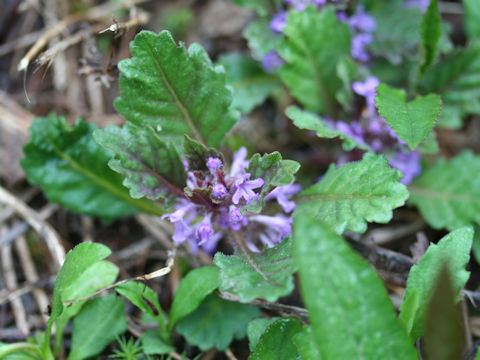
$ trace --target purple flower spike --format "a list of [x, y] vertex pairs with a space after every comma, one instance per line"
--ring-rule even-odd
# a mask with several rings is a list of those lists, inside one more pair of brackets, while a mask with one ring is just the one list
[[251, 175], [249, 174], [244, 174], [237, 177], [235, 181], [235, 185], [236, 189], [232, 197], [232, 202], [237, 205], [242, 198], [246, 201], [247, 204], [258, 195], [252, 190], [260, 187], [264, 185], [264, 180], [260, 178], [253, 180], [248, 180]]
[[286, 25], [287, 21], [287, 12], [283, 11], [278, 13], [274, 14], [270, 22], [270, 27], [274, 32], [281, 33]]
[[352, 40], [351, 49], [351, 53], [353, 58], [362, 62], [366, 62], [370, 59], [370, 55], [368, 53], [365, 49], [365, 46], [369, 44], [373, 41], [373, 36], [367, 32], [363, 34], [359, 34], [354, 36]]
[[238, 151], [234, 153], [231, 169], [230, 174], [232, 177], [238, 174], [244, 173], [245, 169], [249, 166], [249, 161], [245, 160], [247, 155], [247, 150], [245, 147], [241, 147]]
[[290, 201], [289, 198], [301, 190], [301, 186], [296, 184], [289, 184], [291, 185], [280, 186], [276, 188], [266, 195], [264, 199], [267, 201], [275, 198], [286, 213], [290, 213], [294, 209], [296, 205], [294, 201]]
[[195, 236], [198, 242], [198, 245], [201, 245], [205, 243], [210, 240], [214, 233], [209, 215], [203, 219], [203, 220], [198, 227], [195, 232]]
[[220, 184], [217, 184], [213, 186], [212, 192], [212, 196], [217, 199], [221, 199], [222, 198], [226, 195], [227, 191], [226, 187], [224, 185]]
[[274, 71], [285, 63], [283, 59], [280, 57], [276, 51], [272, 50], [262, 57], [261, 61], [262, 67], [266, 72], [270, 73]]
[[222, 164], [221, 160], [217, 158], [209, 157], [206, 164], [211, 173], [215, 173], [216, 170], [220, 168], [221, 168]]

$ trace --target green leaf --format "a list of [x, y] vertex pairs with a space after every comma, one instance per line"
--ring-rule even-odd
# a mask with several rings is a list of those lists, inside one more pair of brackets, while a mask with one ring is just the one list
[[342, 142], [342, 147], [347, 151], [357, 148], [367, 151], [371, 151], [370, 147], [366, 144], [358, 141], [355, 139], [332, 127], [316, 114], [309, 112], [300, 110], [297, 106], [289, 106], [286, 110], [286, 114], [298, 128], [308, 130], [316, 131], [317, 136], [321, 138], [326, 138], [330, 139], [335, 138], [339, 138]]
[[165, 342], [157, 331], [152, 330], [146, 332], [140, 337], [142, 344], [142, 349], [145, 354], [150, 355], [159, 355], [166, 354], [170, 352], [175, 350], [175, 348]]
[[169, 139], [175, 144], [180, 144], [184, 134], [190, 135], [196, 140], [208, 146], [219, 147], [226, 134], [236, 122], [238, 114], [230, 109], [232, 98], [232, 91], [226, 84], [226, 78], [222, 67], [213, 65], [204, 49], [198, 44], [191, 45], [187, 51], [181, 43], [178, 47], [168, 31], [162, 31], [157, 35], [148, 31], [141, 31], [130, 45], [132, 58], [119, 62], [120, 76], [119, 83], [122, 96], [115, 101], [116, 110], [128, 120], [139, 125], [149, 125], [156, 130], [161, 129], [159, 136], [165, 139]]
[[273, 10], [277, 8], [281, 5], [282, 1], [280, 0], [232, 0], [238, 5], [250, 9], [255, 10], [260, 16], [264, 16], [269, 14], [269, 10]]
[[461, 314], [461, 306], [455, 304], [455, 293], [450, 275], [447, 267], [444, 265], [436, 280], [435, 286], [428, 304], [425, 322], [425, 333], [424, 340], [427, 359], [443, 360], [460, 359], [464, 358], [464, 345], [465, 343], [463, 319]]
[[277, 49], [284, 36], [283, 33], [279, 34], [272, 31], [271, 30], [269, 25], [270, 21], [268, 18], [259, 18], [250, 22], [243, 32], [243, 36], [244, 36], [248, 43], [248, 47], [251, 49], [253, 57], [258, 60], [261, 60], [268, 52], [273, 51]]
[[[101, 289], [113, 283], [117, 277], [119, 271], [118, 267], [111, 263], [103, 260], [95, 263], [82, 272], [73, 283], [63, 289], [62, 294], [62, 300], [66, 301], [88, 296]], [[81, 301], [77, 301], [63, 308], [63, 312], [61, 314], [56, 320], [55, 343], [55, 349], [59, 350], [63, 340], [63, 332], [69, 321], [73, 317], [79, 312], [87, 300], [83, 300]]]
[[84, 359], [98, 354], [127, 329], [127, 323], [125, 315], [125, 308], [123, 300], [114, 294], [108, 296], [95, 299], [85, 305], [80, 313], [73, 319], [73, 326], [72, 345], [70, 353], [67, 360], [71, 360]]
[[261, 318], [255, 319], [249, 322], [247, 329], [247, 335], [249, 343], [249, 348], [252, 353], [254, 351], [262, 335], [265, 331], [269, 325], [270, 325], [280, 318], [278, 317], [271, 318]]
[[383, 283], [372, 269], [370, 265], [351, 249], [341, 237], [333, 232], [324, 224], [307, 214], [295, 214], [293, 235], [294, 239], [294, 256], [299, 268], [300, 287], [303, 299], [309, 312], [314, 339], [323, 360], [338, 359], [397, 359], [401, 360], [418, 359], [416, 352], [400, 322], [396, 319], [396, 314]]
[[408, 203], [418, 207], [425, 220], [435, 229], [446, 228], [450, 230], [476, 222], [480, 225], [480, 183], [477, 178], [480, 171], [480, 157], [469, 152], [465, 151], [447, 162], [441, 159], [433, 166], [425, 170], [409, 187], [411, 195]]
[[159, 324], [161, 334], [164, 339], [168, 339], [169, 333], [166, 326], [166, 317], [162, 310], [158, 300], [158, 295], [149, 287], [145, 284], [132, 281], [116, 286], [115, 291], [127, 298], [129, 300], [143, 312], [155, 318]]
[[384, 3], [371, 13], [376, 21], [376, 29], [373, 35], [373, 42], [367, 47], [376, 58], [380, 56], [385, 58], [390, 62], [395, 65], [401, 64], [404, 58], [415, 59], [418, 53], [418, 46], [420, 42], [420, 28], [422, 20], [422, 12], [416, 7], [405, 7], [404, 1], [389, 1]]
[[[444, 104], [445, 108], [450, 109], [447, 114], [455, 119], [454, 124], [458, 124], [461, 118], [467, 114], [480, 114], [480, 45], [471, 43], [467, 49], [458, 49], [449, 54], [436, 64], [426, 71], [424, 75], [420, 78], [418, 89], [421, 94], [435, 93], [440, 95]], [[446, 119], [441, 120], [444, 124]]]
[[430, 3], [423, 17], [421, 25], [422, 53], [421, 72], [423, 73], [434, 61], [436, 56], [438, 43], [442, 34], [440, 14], [438, 8], [437, 0], [430, 0]]
[[401, 173], [397, 170], [390, 168], [386, 159], [382, 156], [366, 153], [361, 161], [348, 163], [338, 168], [332, 164], [322, 179], [317, 183], [303, 191], [297, 198], [297, 206], [295, 212], [299, 214], [308, 214], [330, 226], [336, 233], [341, 234], [346, 230], [361, 233], [367, 229], [367, 222], [387, 223], [392, 217], [392, 209], [402, 206], [408, 197], [407, 187], [400, 183]]
[[311, 326], [305, 326], [302, 331], [298, 333], [293, 337], [293, 341], [297, 348], [298, 353], [301, 360], [307, 360], [311, 359], [322, 360], [320, 352], [315, 343], [314, 338], [313, 331]]
[[443, 264], [447, 263], [453, 278], [453, 285], [455, 294], [458, 294], [465, 284], [469, 276], [469, 272], [464, 269], [470, 258], [470, 251], [472, 246], [473, 230], [469, 227], [465, 227], [454, 231], [444, 237], [436, 244], [431, 244], [423, 257], [418, 264], [413, 266], [410, 271], [403, 303], [400, 309], [400, 319], [404, 322], [413, 341], [415, 341], [423, 334], [424, 328], [425, 315], [430, 297]]
[[259, 298], [272, 302], [276, 301], [279, 297], [289, 295], [294, 288], [293, 276], [292, 275], [296, 270], [291, 254], [291, 241], [287, 238], [273, 248], [267, 248], [260, 253], [252, 254], [251, 258], [256, 268], [253, 267], [244, 254], [226, 255], [219, 252], [215, 255], [214, 260], [215, 264], [220, 268], [219, 283], [219, 290], [223, 292], [228, 292], [238, 296], [241, 302], [247, 302]]
[[248, 323], [253, 319], [259, 316], [260, 312], [256, 307], [231, 302], [221, 299], [212, 293], [207, 297], [195, 311], [179, 321], [177, 327], [177, 332], [185, 337], [189, 344], [197, 346], [203, 351], [216, 347], [220, 351], [225, 350], [234, 339], [241, 339], [245, 337]]
[[480, 38], [480, 8], [477, 0], [462, 0], [464, 9], [464, 16], [463, 18], [465, 30], [470, 40], [472, 40]]
[[190, 271], [185, 278], [181, 281], [174, 298], [170, 312], [170, 318], [168, 328], [171, 331], [177, 322], [182, 318], [193, 312], [207, 295], [211, 293], [218, 287], [219, 277], [219, 271], [217, 267], [213, 266], [205, 266], [200, 268]]
[[291, 160], [283, 160], [281, 154], [278, 152], [272, 152], [274, 153], [261, 155], [257, 153], [249, 160], [249, 165], [246, 171], [251, 174], [251, 179], [263, 178], [264, 183], [261, 189], [259, 200], [254, 201], [245, 207], [252, 211], [258, 213], [261, 211], [264, 206], [264, 202], [263, 197], [276, 187], [292, 184], [295, 179], [294, 175], [301, 166], [298, 162]]
[[264, 333], [261, 337], [259, 342], [255, 349], [255, 351], [250, 355], [249, 360], [289, 360], [298, 358], [297, 349], [293, 341], [293, 337], [298, 333], [302, 331], [302, 324], [298, 319], [292, 318], [282, 318], [269, 325]]
[[413, 151], [427, 136], [433, 128], [441, 112], [441, 100], [436, 94], [430, 94], [424, 97], [418, 97], [411, 101], [406, 102], [406, 95], [404, 91], [391, 88], [384, 84], [380, 84], [377, 88], [377, 95], [375, 99], [379, 112], [386, 120], [386, 121], [393, 129], [400, 139], [406, 142]]
[[280, 77], [290, 90], [293, 96], [304, 105], [307, 110], [334, 117], [337, 111], [337, 106], [335, 95], [342, 86], [342, 81], [337, 75], [336, 67], [340, 59], [350, 55], [350, 31], [346, 24], [339, 22], [332, 8], [326, 7], [320, 11], [309, 5], [304, 11], [290, 11], [287, 18], [287, 24], [283, 31], [287, 37], [282, 42], [278, 50], [281, 56], [287, 63], [279, 69]]
[[239, 53], [232, 53], [223, 55], [219, 58], [218, 63], [224, 66], [227, 76], [227, 83], [234, 89], [234, 95], [232, 107], [239, 110], [243, 114], [248, 114], [258, 105], [264, 102], [267, 97], [274, 89], [280, 85], [279, 81], [275, 76], [266, 73], [258, 64], [258, 63], [246, 55]]
[[354, 98], [352, 87], [352, 83], [358, 78], [359, 68], [356, 62], [350, 57], [345, 56], [339, 60], [336, 69], [337, 76], [341, 79], [342, 83], [342, 87], [336, 92], [335, 96], [337, 101], [342, 105], [344, 110], [350, 112], [352, 111], [352, 106]]
[[134, 198], [146, 197], [153, 200], [160, 198], [170, 200], [176, 194], [183, 194], [183, 188], [186, 183], [186, 175], [182, 161], [174, 146], [165, 143], [154, 129], [148, 126], [138, 127], [132, 124], [127, 123], [122, 127], [110, 126], [103, 130], [97, 130], [94, 134], [95, 140], [100, 144], [115, 153], [115, 158], [109, 161], [109, 166], [114, 170], [124, 176], [123, 184], [130, 189], [130, 195]]
[[474, 234], [472, 248], [472, 253], [478, 265], [479, 263], [480, 265], [480, 225], [476, 224], [473, 224]]
[[157, 214], [161, 214], [160, 209], [150, 201], [132, 199], [121, 183], [121, 176], [110, 170], [107, 165], [112, 156], [110, 152], [106, 151], [96, 144], [92, 137], [92, 133], [96, 126], [79, 120], [73, 128], [68, 127], [64, 118], [59, 118], [52, 115], [46, 118], [36, 118], [30, 127], [31, 139], [24, 147], [25, 158], [21, 159], [21, 164], [28, 177], [29, 182], [42, 187], [49, 201], [58, 203], [72, 211], [100, 217], [107, 220], [118, 217], [131, 215], [141, 211]]

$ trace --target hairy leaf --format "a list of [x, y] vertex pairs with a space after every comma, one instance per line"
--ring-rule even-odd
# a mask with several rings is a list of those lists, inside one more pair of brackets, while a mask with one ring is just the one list
[[212, 294], [205, 298], [201, 305], [195, 311], [179, 321], [177, 328], [177, 332], [185, 337], [189, 344], [197, 346], [204, 351], [215, 347], [219, 350], [225, 350], [229, 345], [233, 339], [240, 339], [244, 338], [246, 334], [247, 324], [253, 319], [259, 316], [259, 309], [255, 307], [231, 302], [222, 299]]
[[329, 227], [307, 214], [295, 214], [294, 219], [294, 256], [299, 269], [301, 293], [309, 313], [314, 339], [323, 360], [352, 359], [418, 359], [414, 348], [404, 329], [398, 320], [383, 283], [367, 263], [347, 245], [343, 238], [331, 231]]
[[415, 341], [423, 334], [424, 328], [425, 315], [430, 297], [434, 288], [439, 273], [443, 265], [447, 263], [453, 278], [453, 286], [455, 294], [458, 294], [465, 284], [468, 279], [470, 273], [464, 269], [470, 258], [470, 251], [472, 246], [473, 232], [472, 228], [468, 227], [464, 227], [454, 231], [443, 238], [436, 244], [431, 244], [423, 257], [418, 264], [413, 266], [410, 271], [403, 303], [400, 309], [400, 319], [404, 322], [413, 341]]
[[188, 165], [188, 170], [206, 170], [208, 169], [206, 164], [209, 157], [219, 158], [219, 159], [223, 160], [222, 154], [218, 152], [213, 148], [207, 147], [196, 141], [192, 139], [187, 135], [185, 135], [184, 146], [184, 152]]
[[293, 277], [292, 275], [296, 270], [291, 254], [291, 241], [287, 238], [273, 248], [266, 249], [260, 253], [256, 253], [251, 256], [256, 268], [255, 269], [242, 253], [229, 256], [223, 254], [218, 251], [213, 260], [220, 269], [219, 282], [219, 287], [220, 291], [227, 292], [237, 295], [243, 303], [259, 298], [272, 302], [276, 301], [279, 297], [287, 295], [291, 293], [294, 287]]
[[205, 266], [200, 268], [190, 271], [185, 278], [181, 281], [174, 298], [170, 312], [170, 318], [168, 326], [169, 330], [172, 330], [176, 323], [182, 318], [193, 312], [207, 295], [211, 293], [218, 287], [219, 277], [219, 269], [213, 266]]
[[75, 360], [88, 358], [98, 354], [118, 336], [122, 334], [127, 328], [127, 321], [125, 315], [125, 308], [123, 300], [112, 294], [108, 296], [95, 299], [85, 305], [82, 310], [74, 319], [73, 324], [72, 346], [67, 360]]
[[464, 332], [464, 327], [460, 304], [455, 304], [455, 297], [456, 297], [448, 267], [443, 266], [441, 271], [437, 278], [436, 282], [427, 307], [427, 312], [425, 316], [425, 331], [424, 340], [427, 359], [446, 360], [463, 358], [465, 341]]
[[318, 137], [331, 139], [332, 138], [339, 138], [342, 142], [342, 147], [347, 151], [357, 148], [367, 151], [371, 150], [368, 145], [353, 138], [334, 128], [328, 124], [321, 118], [317, 115], [313, 113], [301, 110], [295, 106], [289, 106], [286, 110], [286, 114], [298, 128], [302, 129], [315, 131]]
[[113, 152], [116, 156], [108, 163], [111, 168], [124, 176], [123, 184], [130, 189], [130, 195], [134, 198], [146, 197], [153, 200], [160, 198], [168, 200], [176, 194], [183, 195], [183, 188], [186, 183], [186, 175], [183, 163], [174, 146], [165, 143], [154, 129], [148, 126], [138, 127], [132, 124], [127, 123], [122, 127], [110, 126], [103, 130], [97, 130], [94, 134], [95, 140], [100, 144]]
[[437, 0], [430, 0], [430, 3], [423, 17], [421, 25], [421, 30], [422, 48], [423, 54], [422, 59], [421, 72], [423, 72], [432, 64], [436, 57], [437, 47], [442, 33], [440, 16], [438, 8]]
[[338, 77], [336, 69], [337, 63], [341, 58], [350, 54], [350, 32], [346, 24], [339, 22], [333, 9], [329, 7], [324, 8], [320, 11], [310, 5], [303, 11], [290, 11], [287, 18], [287, 24], [283, 31], [286, 35], [278, 50], [281, 56], [287, 63], [279, 69], [280, 77], [290, 90], [293, 96], [305, 106], [307, 110], [334, 117], [338, 106], [335, 97], [336, 92], [342, 87], [342, 80]]
[[274, 89], [280, 85], [278, 80], [275, 76], [266, 73], [258, 64], [258, 63], [246, 55], [239, 53], [230, 53], [219, 58], [218, 63], [224, 66], [227, 76], [227, 83], [234, 89], [234, 95], [232, 107], [237, 109], [243, 114], [248, 114], [258, 105], [264, 102], [267, 97]]
[[249, 360], [289, 360], [297, 358], [297, 350], [295, 345], [293, 342], [293, 337], [298, 333], [302, 331], [302, 324], [298, 319], [292, 318], [281, 318], [269, 325], [261, 337], [256, 347], [254, 352], [250, 355]]
[[139, 125], [149, 125], [160, 131], [159, 136], [173, 141], [174, 144], [181, 144], [184, 133], [190, 135], [196, 140], [208, 146], [218, 147], [238, 118], [238, 114], [230, 109], [232, 98], [232, 91], [226, 84], [226, 76], [221, 66], [214, 66], [203, 48], [197, 44], [191, 45], [187, 52], [182, 43], [178, 46], [167, 31], [162, 31], [158, 35], [148, 31], [142, 31], [135, 38], [130, 47], [133, 58], [123, 60], [119, 63], [120, 75], [119, 83], [122, 96], [115, 101], [116, 110], [128, 120]]
[[477, 178], [480, 171], [480, 157], [466, 151], [448, 161], [440, 160], [433, 166], [425, 170], [409, 187], [411, 195], [409, 203], [417, 206], [427, 222], [436, 229], [446, 228], [450, 230], [475, 222], [480, 225], [480, 183]]
[[468, 48], [455, 50], [425, 72], [419, 81], [419, 91], [423, 94], [436, 93], [440, 95], [445, 106], [448, 110], [442, 120], [442, 123], [448, 122], [446, 116], [454, 117], [453, 125], [461, 123], [460, 119], [467, 114], [480, 114], [480, 46], [477, 44], [471, 44]]
[[391, 88], [384, 84], [382, 84], [377, 87], [378, 94], [375, 99], [380, 114], [385, 118], [387, 123], [391, 126], [400, 139], [406, 142], [413, 151], [427, 136], [433, 128], [441, 112], [441, 100], [436, 94], [430, 94], [424, 97], [418, 97], [411, 101], [406, 102], [406, 95], [404, 91]]
[[95, 143], [92, 137], [92, 133], [96, 126], [79, 120], [74, 128], [68, 127], [64, 118], [59, 118], [52, 115], [46, 118], [36, 118], [30, 127], [31, 139], [24, 147], [25, 158], [21, 159], [21, 164], [31, 183], [41, 186], [49, 200], [54, 203], [58, 203], [70, 210], [107, 219], [131, 215], [141, 211], [157, 214], [161, 214], [160, 210], [156, 205], [145, 200], [135, 200], [130, 197], [127, 189], [122, 186], [120, 176], [109, 169], [107, 163], [112, 157], [111, 153], [105, 150]]
[[367, 229], [367, 222], [387, 223], [392, 217], [392, 209], [402, 206], [408, 197], [407, 187], [400, 183], [401, 173], [397, 170], [390, 168], [386, 159], [382, 156], [366, 153], [361, 161], [349, 163], [337, 168], [333, 164], [319, 182], [300, 193], [295, 212], [299, 215], [308, 214], [329, 225], [336, 233], [341, 234], [346, 230], [361, 233]]

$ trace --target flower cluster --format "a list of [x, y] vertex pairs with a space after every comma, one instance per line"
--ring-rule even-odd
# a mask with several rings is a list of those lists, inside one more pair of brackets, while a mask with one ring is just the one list
[[[350, 124], [342, 121], [327, 121], [330, 125], [358, 142], [369, 146], [374, 152], [385, 154], [391, 166], [403, 172], [404, 176], [400, 182], [408, 185], [421, 171], [421, 159], [419, 151], [413, 151], [409, 152], [405, 143], [395, 134], [393, 130], [379, 114], [375, 106], [376, 88], [380, 83], [376, 77], [370, 76], [363, 82], [354, 82], [352, 86], [355, 93], [365, 98], [366, 106], [365, 110], [362, 114], [360, 121], [352, 121]], [[349, 161], [348, 154], [340, 161], [343, 162]]]
[[[211, 253], [215, 250], [218, 242], [226, 231], [242, 231], [242, 235], [246, 245], [253, 251], [260, 251], [264, 246], [258, 246], [259, 242], [269, 247], [276, 245], [291, 233], [291, 218], [281, 213], [272, 216], [252, 213], [245, 207], [260, 197], [258, 192], [263, 186], [265, 181], [261, 178], [251, 179], [251, 174], [246, 171], [249, 163], [246, 159], [247, 152], [245, 148], [241, 148], [234, 156], [230, 171], [226, 173], [222, 160], [215, 157], [208, 157], [205, 170], [198, 170], [188, 171], [188, 163], [185, 162], [187, 172], [187, 186], [185, 190], [186, 198], [179, 199], [174, 207], [175, 211], [162, 217], [174, 224], [175, 230], [173, 237], [174, 242], [181, 243], [188, 241], [194, 253], [200, 245], [204, 251]], [[264, 197], [265, 201], [276, 200], [286, 214], [293, 211], [295, 203], [289, 199], [300, 190], [300, 186], [292, 184], [275, 188]]]

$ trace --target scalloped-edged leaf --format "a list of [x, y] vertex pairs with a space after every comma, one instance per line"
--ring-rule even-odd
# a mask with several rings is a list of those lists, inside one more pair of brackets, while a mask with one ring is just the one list
[[348, 163], [338, 168], [332, 164], [325, 175], [319, 182], [300, 193], [297, 199], [296, 214], [309, 214], [330, 226], [336, 233], [341, 234], [346, 230], [362, 233], [367, 229], [367, 222], [387, 223], [392, 217], [392, 210], [403, 205], [408, 197], [408, 189], [400, 183], [401, 173], [397, 170], [390, 168], [386, 159], [382, 156], [370, 153], [366, 153], [361, 161]]
[[422, 55], [421, 72], [423, 72], [432, 64], [435, 59], [437, 51], [438, 42], [440, 39], [442, 32], [440, 14], [438, 8], [437, 0], [430, 0], [430, 3], [423, 17], [420, 30], [422, 43]]
[[[442, 121], [439, 124], [452, 123], [449, 127], [459, 127], [461, 124], [461, 118], [467, 114], [480, 114], [480, 45], [471, 43], [467, 49], [458, 49], [449, 54], [436, 64], [426, 71], [419, 81], [419, 93], [424, 94], [435, 93], [440, 95], [447, 111], [446, 115], [441, 117]], [[453, 118], [451, 121], [447, 116]]]
[[110, 126], [102, 130], [95, 131], [94, 137], [97, 142], [114, 153], [115, 157], [108, 163], [111, 168], [124, 176], [123, 184], [130, 189], [130, 195], [134, 198], [146, 197], [153, 200], [160, 198], [169, 199], [175, 194], [183, 194], [183, 188], [186, 183], [186, 174], [183, 163], [174, 146], [163, 141], [156, 130], [148, 126], [139, 127], [126, 122], [123, 127]]
[[219, 281], [219, 271], [217, 267], [213, 266], [206, 266], [190, 271], [180, 284], [175, 295], [171, 308], [168, 329], [172, 330], [176, 323], [182, 318], [186, 316], [195, 310], [206, 296], [214, 291], [218, 287]]
[[287, 24], [283, 31], [286, 37], [281, 43], [278, 49], [281, 56], [286, 62], [279, 70], [280, 77], [290, 90], [293, 96], [304, 105], [307, 110], [323, 114], [328, 114], [333, 117], [337, 111], [338, 105], [334, 95], [342, 88], [342, 81], [337, 74], [336, 67], [340, 59], [350, 55], [350, 32], [347, 25], [340, 22], [332, 8], [326, 7], [320, 11], [309, 5], [305, 10], [301, 12], [294, 10], [289, 12], [287, 19]]
[[366, 144], [358, 141], [355, 139], [332, 127], [323, 120], [322, 118], [315, 114], [307, 111], [304, 111], [295, 106], [289, 106], [286, 110], [286, 114], [298, 128], [302, 129], [315, 131], [317, 136], [321, 138], [326, 138], [330, 139], [335, 138], [339, 138], [342, 142], [342, 147], [347, 151], [357, 148], [367, 151], [371, 151], [370, 147]]
[[125, 314], [125, 305], [122, 299], [113, 294], [95, 299], [85, 305], [80, 313], [74, 318], [73, 323], [72, 347], [67, 360], [78, 360], [88, 358], [98, 354], [127, 329], [127, 322]]
[[27, 175], [29, 182], [42, 187], [49, 201], [60, 204], [69, 210], [93, 216], [97, 216], [107, 220], [118, 217], [131, 215], [141, 211], [157, 214], [161, 214], [161, 210], [154, 204], [146, 200], [137, 200], [130, 197], [126, 188], [122, 186], [121, 176], [117, 174], [107, 167], [108, 161], [112, 158], [112, 154], [101, 147], [93, 140], [92, 133], [97, 126], [79, 120], [73, 128], [68, 127], [64, 118], [51, 115], [45, 118], [36, 118], [30, 127], [31, 139], [24, 147], [25, 158], [21, 159], [21, 164]]
[[236, 122], [239, 114], [230, 108], [232, 100], [232, 91], [226, 84], [226, 77], [222, 66], [213, 66], [204, 49], [199, 44], [192, 44], [187, 51], [183, 44], [177, 45], [168, 31], [162, 31], [158, 35], [148, 31], [141, 31], [130, 45], [132, 57], [119, 62], [120, 75], [119, 84], [122, 96], [116, 99], [115, 106], [118, 112], [128, 120], [139, 125], [149, 125], [160, 131], [158, 135], [180, 146], [184, 134], [188, 134], [198, 141], [209, 146], [218, 147], [222, 142], [226, 134]]
[[293, 341], [293, 337], [297, 334], [302, 331], [302, 324], [297, 318], [281, 318], [269, 325], [261, 337], [256, 347], [254, 352], [250, 355], [249, 360], [287, 360], [296, 359], [298, 356], [296, 347]]
[[225, 255], [219, 252], [215, 255], [214, 260], [215, 264], [220, 268], [219, 283], [219, 289], [223, 292], [228, 292], [237, 295], [243, 303], [259, 298], [272, 302], [276, 301], [279, 297], [288, 295], [292, 292], [294, 285], [292, 274], [296, 271], [296, 267], [293, 261], [291, 253], [291, 241], [287, 238], [273, 248], [266, 249], [260, 253], [254, 254], [251, 257], [258, 268], [260, 272], [255, 269], [243, 254]]
[[232, 107], [237, 109], [243, 114], [249, 114], [256, 106], [261, 104], [274, 89], [280, 85], [278, 78], [265, 72], [258, 64], [258, 63], [246, 55], [239, 53], [232, 53], [223, 55], [219, 58], [218, 63], [224, 66], [227, 76], [227, 83], [234, 89], [234, 95]]
[[465, 227], [454, 231], [445, 236], [436, 244], [431, 244], [418, 264], [413, 266], [410, 271], [403, 303], [400, 309], [400, 318], [404, 323], [413, 341], [415, 341], [423, 334], [425, 323], [425, 316], [429, 300], [441, 269], [444, 264], [448, 264], [452, 276], [454, 292], [458, 294], [465, 284], [468, 279], [470, 273], [464, 269], [470, 258], [470, 251], [472, 246], [473, 236], [473, 231], [471, 227]]
[[395, 311], [382, 281], [365, 261], [347, 245], [343, 238], [331, 231], [329, 227], [307, 214], [295, 214], [294, 219], [294, 256], [299, 268], [299, 277], [302, 296], [310, 315], [313, 337], [323, 360], [354, 359], [392, 359], [405, 360], [418, 359], [416, 352], [405, 330], [397, 318]]
[[375, 99], [379, 112], [393, 129], [400, 139], [406, 142], [413, 151], [427, 136], [433, 128], [441, 112], [441, 100], [436, 94], [430, 94], [424, 97], [417, 97], [411, 101], [406, 102], [406, 93], [402, 90], [392, 88], [384, 84], [380, 84], [376, 89], [378, 94]]
[[209, 294], [195, 311], [179, 321], [177, 325], [177, 332], [185, 337], [189, 344], [197, 346], [204, 351], [214, 347], [221, 351], [227, 348], [234, 338], [241, 339], [245, 337], [248, 323], [253, 319], [258, 317], [260, 313], [259, 309], [253, 306], [246, 305], [227, 301], [220, 298], [214, 294]]
[[475, 155], [469, 151], [466, 151], [448, 161], [441, 159], [433, 166], [426, 169], [409, 187], [410, 195], [409, 204], [417, 206], [426, 221], [435, 229], [446, 228], [450, 230], [476, 222], [480, 225], [480, 182], [478, 176], [480, 172], [480, 156]]

